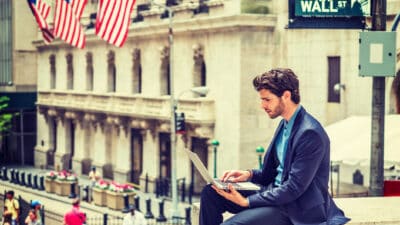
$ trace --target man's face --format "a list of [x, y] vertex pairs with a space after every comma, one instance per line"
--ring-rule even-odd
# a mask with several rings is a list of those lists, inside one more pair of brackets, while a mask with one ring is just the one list
[[270, 91], [265, 89], [261, 89], [259, 92], [260, 97], [261, 101], [261, 106], [271, 119], [273, 119], [279, 116], [284, 112], [285, 106], [282, 100], [282, 97], [279, 97], [274, 94]]

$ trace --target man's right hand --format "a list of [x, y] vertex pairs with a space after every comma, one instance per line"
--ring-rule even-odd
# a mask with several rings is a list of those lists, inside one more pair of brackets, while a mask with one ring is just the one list
[[231, 170], [229, 171], [225, 171], [220, 179], [224, 182], [230, 181], [231, 182], [243, 182], [248, 181], [251, 175], [250, 171], [244, 170]]

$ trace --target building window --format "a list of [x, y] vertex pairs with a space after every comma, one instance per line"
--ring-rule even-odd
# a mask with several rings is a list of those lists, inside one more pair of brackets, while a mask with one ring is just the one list
[[328, 102], [333, 103], [340, 103], [340, 81], [340, 57], [338, 56], [331, 56], [333, 57], [328, 57]]
[[169, 56], [170, 58], [169, 52], [169, 48], [167, 47], [163, 47], [161, 50], [161, 60], [160, 79], [160, 83], [161, 85], [160, 90], [160, 94], [163, 95], [170, 95], [171, 91], [170, 84], [171, 81], [170, 76], [170, 71]]
[[108, 88], [108, 92], [116, 92], [116, 74], [115, 57], [115, 53], [112, 51], [111, 50], [108, 54]]
[[133, 90], [132, 88], [133, 93], [141, 93], [142, 91], [142, 75], [141, 58], [141, 54], [140, 49], [134, 49], [132, 53], [133, 61], [133, 66], [132, 70], [133, 74]]
[[74, 86], [74, 81], [73, 83], [74, 78], [73, 63], [73, 55], [70, 53], [69, 52], [66, 56], [67, 66], [67, 90], [73, 90]]
[[89, 51], [86, 55], [86, 90], [89, 91], [93, 91], [93, 79], [94, 74], [93, 69], [93, 62], [92, 53], [90, 52]]
[[193, 48], [194, 53], [193, 60], [194, 58], [193, 79], [193, 86], [195, 87], [202, 86], [206, 86], [206, 65], [204, 60], [203, 47], [200, 45], [194, 45]]
[[12, 71], [13, 73], [12, 66], [12, 33], [13, 35], [12, 28], [12, 1], [0, 0], [0, 58], [0, 86], [8, 85], [12, 85]]
[[56, 89], [56, 58], [54, 54], [50, 55], [49, 59], [50, 69], [50, 89]]

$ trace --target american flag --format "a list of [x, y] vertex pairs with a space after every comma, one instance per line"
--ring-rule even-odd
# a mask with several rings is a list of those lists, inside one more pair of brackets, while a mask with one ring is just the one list
[[71, 45], [80, 48], [84, 48], [86, 40], [83, 29], [80, 23], [80, 18], [82, 14], [84, 7], [86, 6], [87, 0], [56, 0], [56, 8], [54, 18], [54, 34], [61, 39], [65, 41]]
[[39, 27], [42, 32], [42, 35], [44, 39], [46, 44], [50, 43], [54, 38], [53, 34], [50, 30], [46, 20], [50, 11], [50, 6], [48, 5], [44, 2], [40, 0], [27, 0], [29, 6], [31, 10], [33, 15], [34, 15]]
[[100, 0], [97, 14], [96, 23], [96, 34], [104, 40], [118, 47], [122, 46], [127, 38], [129, 26], [131, 21], [130, 17], [133, 7], [135, 3], [135, 0]]

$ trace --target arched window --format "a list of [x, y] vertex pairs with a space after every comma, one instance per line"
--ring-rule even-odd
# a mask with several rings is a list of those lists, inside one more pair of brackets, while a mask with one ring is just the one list
[[195, 87], [202, 86], [206, 86], [206, 65], [204, 59], [203, 47], [201, 45], [197, 45], [197, 44], [193, 46], [193, 57], [194, 61], [193, 74], [193, 86]]
[[163, 47], [161, 50], [161, 59], [160, 78], [160, 86], [161, 84], [160, 90], [160, 94], [163, 95], [170, 95], [171, 92], [170, 87], [170, 81], [171, 83], [170, 75], [170, 71], [169, 58], [170, 56], [168, 47]]
[[133, 93], [141, 93], [142, 91], [142, 77], [141, 58], [141, 54], [140, 49], [134, 49], [132, 53], [133, 61], [133, 66], [132, 70], [133, 74], [133, 85], [132, 89]]
[[112, 51], [110, 51], [108, 55], [108, 92], [116, 92], [116, 74], [115, 57], [115, 53]]
[[92, 53], [90, 52], [89, 51], [86, 55], [86, 90], [89, 91], [93, 91], [93, 83], [94, 75], [93, 66], [93, 62]]
[[74, 86], [72, 85], [74, 85], [73, 81], [74, 77], [73, 64], [73, 55], [70, 53], [69, 52], [66, 56], [67, 66], [67, 90], [73, 90]]
[[52, 54], [52, 56], [51, 54], [49, 58], [50, 68], [50, 89], [56, 89], [56, 63], [55, 65], [56, 61], [56, 58], [54, 54]]

